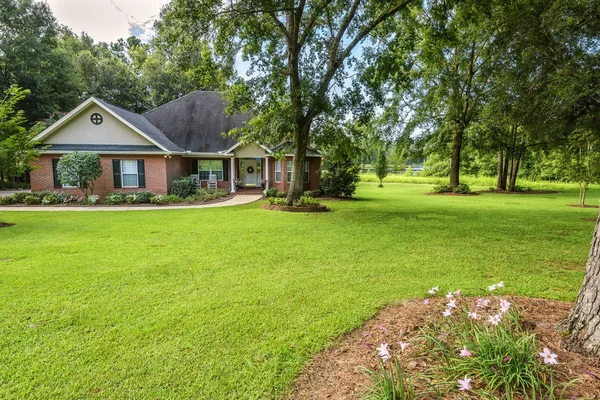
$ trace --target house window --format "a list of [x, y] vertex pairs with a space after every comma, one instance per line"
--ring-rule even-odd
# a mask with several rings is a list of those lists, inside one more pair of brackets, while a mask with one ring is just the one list
[[292, 179], [293, 165], [293, 161], [287, 161], [287, 182], [290, 183]]
[[138, 174], [138, 164], [137, 160], [121, 160], [121, 167], [122, 187], [135, 187], [135, 188], [139, 187]]
[[281, 161], [276, 161], [275, 164], [275, 182], [281, 182]]
[[304, 180], [305, 182], [309, 182], [309, 162], [308, 160], [304, 162]]
[[209, 181], [209, 175], [212, 174], [216, 175], [218, 181], [223, 181], [223, 160], [200, 160], [198, 163], [198, 173], [200, 181]]

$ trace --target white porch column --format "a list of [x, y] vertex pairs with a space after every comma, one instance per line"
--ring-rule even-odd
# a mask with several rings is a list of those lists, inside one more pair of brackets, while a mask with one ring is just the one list
[[265, 173], [266, 187], [265, 185], [266, 190], [268, 190], [270, 181], [269, 180], [269, 161], [268, 156], [265, 155]]
[[235, 179], [236, 174], [235, 171], [235, 157], [231, 157], [230, 179], [231, 183], [231, 192], [236, 192]]

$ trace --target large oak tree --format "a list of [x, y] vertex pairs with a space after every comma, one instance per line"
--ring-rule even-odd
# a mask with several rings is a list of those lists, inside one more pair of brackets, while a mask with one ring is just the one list
[[176, 33], [173, 45], [197, 47], [199, 42], [208, 43], [225, 67], [229, 67], [239, 53], [250, 65], [250, 75], [248, 80], [239, 80], [229, 91], [230, 107], [253, 112], [254, 118], [242, 133], [246, 140], [259, 140], [266, 144], [289, 141], [293, 143], [294, 165], [287, 201], [291, 205], [303, 192], [303, 168], [307, 147], [316, 140], [321, 128], [332, 122], [340, 121], [368, 106], [365, 94], [350, 78], [360, 67], [355, 57], [361, 50], [361, 46], [373, 31], [404, 11], [413, 0], [296, 0], [274, 1], [267, 0], [199, 1], [175, 0], [163, 11], [159, 29], [163, 26]]

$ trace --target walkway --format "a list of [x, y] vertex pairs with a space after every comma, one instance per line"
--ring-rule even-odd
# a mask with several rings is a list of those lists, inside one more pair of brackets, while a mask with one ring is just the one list
[[35, 212], [42, 211], [103, 211], [134, 211], [157, 210], [191, 209], [236, 206], [251, 203], [261, 199], [263, 195], [235, 195], [234, 197], [226, 201], [207, 204], [190, 205], [154, 206], [141, 206], [137, 205], [133, 206], [8, 206], [0, 207], [0, 211], [4, 211], [8, 212], [19, 211]]

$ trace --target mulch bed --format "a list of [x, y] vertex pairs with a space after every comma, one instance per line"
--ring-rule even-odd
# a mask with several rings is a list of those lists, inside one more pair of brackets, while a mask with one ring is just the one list
[[113, 205], [100, 203], [94, 205], [86, 204], [78, 204], [74, 203], [68, 204], [42, 205], [43, 204], [34, 205], [18, 204], [4, 205], [3, 207], [55, 207], [106, 207], [123, 208], [147, 207], [175, 206], [204, 205], [223, 202], [232, 199], [236, 195], [229, 195], [227, 196], [211, 200], [205, 202], [199, 201], [188, 202], [172, 203], [160, 204], [142, 203], [130, 204], [126, 203]]
[[479, 192], [464, 193], [446, 192], [439, 193], [433, 192], [428, 192], [427, 195], [452, 196], [476, 196], [480, 194]]
[[320, 212], [327, 212], [330, 210], [325, 206], [323, 205], [307, 207], [290, 206], [278, 205], [264, 204], [259, 207], [262, 209], [279, 211], [292, 212], [313, 212], [311, 213]]
[[481, 191], [481, 193], [487, 193], [508, 194], [524, 194], [528, 195], [529, 194], [533, 195], [538, 194], [556, 194], [560, 193], [559, 191], [547, 190], [539, 190], [519, 191], [521, 192], [517, 191], [512, 192], [503, 190], [497, 191], [499, 190], [489, 190], [485, 191]]
[[599, 206], [593, 205], [586, 205], [582, 206], [578, 204], [568, 204], [567, 206], [571, 207], [580, 208], [599, 208]]
[[12, 223], [8, 223], [0, 222], [0, 228], [5, 228], [10, 227], [16, 225]]
[[[439, 316], [441, 305], [448, 300], [442, 298], [430, 299], [429, 305], [423, 304], [422, 300], [405, 302], [387, 307], [380, 311], [362, 327], [342, 337], [333, 346], [319, 354], [307, 365], [302, 373], [295, 381], [292, 392], [288, 399], [326, 399], [331, 400], [358, 399], [371, 382], [363, 373], [365, 367], [371, 369], [378, 368], [379, 362], [376, 347], [383, 342], [393, 343], [416, 336], [418, 329]], [[584, 356], [564, 350], [560, 345], [561, 337], [555, 327], [558, 322], [567, 317], [573, 305], [567, 302], [511, 296], [501, 296], [508, 299], [521, 310], [525, 326], [536, 335], [540, 348], [547, 347], [558, 354], [559, 364], [555, 367], [555, 377], [561, 382], [568, 382], [574, 379], [581, 379], [566, 391], [565, 398], [582, 399], [600, 399], [600, 359]], [[431, 368], [418, 358], [410, 356], [418, 350], [418, 346], [410, 346], [401, 354], [403, 359], [409, 360], [405, 365], [411, 375], [425, 371]], [[457, 392], [444, 397], [448, 399], [464, 398]], [[388, 329], [390, 333], [385, 333], [380, 327]]]

